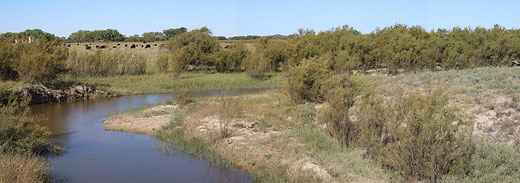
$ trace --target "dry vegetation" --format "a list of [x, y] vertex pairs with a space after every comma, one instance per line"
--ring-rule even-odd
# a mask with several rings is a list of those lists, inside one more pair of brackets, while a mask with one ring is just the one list
[[[336, 182], [354, 181], [359, 182], [382, 182], [391, 177], [371, 161], [362, 158], [362, 151], [357, 149], [345, 151], [339, 142], [329, 135], [325, 128], [316, 119], [316, 110], [313, 104], [294, 105], [281, 90], [273, 90], [261, 94], [241, 96], [227, 96], [198, 100], [198, 104], [188, 105], [184, 112], [180, 112], [173, 118], [171, 123], [159, 133], [159, 137], [177, 146], [188, 146], [185, 152], [197, 156], [202, 152], [208, 152], [204, 158], [223, 160], [252, 175], [257, 181], [266, 182], [313, 182], [317, 181]], [[203, 150], [195, 150], [191, 148], [198, 148]]]
[[48, 166], [46, 162], [37, 157], [29, 156], [18, 156], [4, 155], [0, 154], [0, 183], [30, 183], [45, 182], [50, 182], [50, 178], [48, 174]]
[[[230, 164], [248, 173], [261, 182], [373, 182], [404, 181], [417, 182], [516, 182], [520, 180], [520, 148], [517, 135], [518, 123], [503, 123], [517, 114], [512, 99], [516, 86], [497, 83], [497, 81], [508, 83], [516, 81], [518, 68], [482, 68], [469, 70], [438, 72], [427, 72], [394, 76], [377, 75], [371, 76], [344, 76], [325, 82], [324, 104], [297, 102], [285, 90], [274, 90], [254, 95], [198, 99], [195, 104], [189, 104], [174, 113], [171, 122], [159, 132], [159, 137], [174, 146], [177, 152], [190, 154], [211, 160], [217, 163]], [[510, 114], [499, 115], [495, 120], [481, 120], [478, 116], [489, 114], [489, 110], [507, 110]], [[480, 111], [468, 110], [473, 108], [486, 108]], [[482, 123], [488, 124], [487, 129], [481, 127]], [[488, 103], [474, 101], [485, 99]], [[511, 101], [503, 99], [511, 97]]]

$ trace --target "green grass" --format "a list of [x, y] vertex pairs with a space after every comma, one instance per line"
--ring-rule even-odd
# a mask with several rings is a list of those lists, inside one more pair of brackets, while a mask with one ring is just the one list
[[281, 74], [271, 74], [269, 78], [265, 80], [257, 80], [249, 77], [244, 73], [207, 74], [203, 73], [183, 73], [180, 78], [176, 80], [173, 79], [171, 74], [167, 74], [157, 73], [157, 74], [134, 76], [97, 77], [79, 77], [67, 76], [63, 78], [64, 81], [88, 84], [102, 87], [123, 95], [138, 94], [167, 93], [172, 92], [175, 82], [189, 91], [213, 90], [236, 89], [270, 88], [282, 87], [285, 79]]

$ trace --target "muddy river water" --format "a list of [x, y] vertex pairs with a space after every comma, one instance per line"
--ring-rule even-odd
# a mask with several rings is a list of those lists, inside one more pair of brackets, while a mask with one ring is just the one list
[[[133, 96], [62, 103], [55, 103], [31, 106], [32, 112], [40, 116], [42, 120], [41, 124], [49, 128], [53, 132], [52, 140], [61, 146], [65, 150], [58, 155], [52, 155], [48, 157], [52, 170], [58, 177], [66, 182], [252, 182], [245, 173], [229, 168], [224, 168], [212, 165], [206, 161], [184, 155], [165, 153], [156, 149], [162, 142], [152, 137], [144, 135], [104, 130], [102, 123], [108, 116], [120, 113], [130, 109], [171, 99], [172, 95], [164, 94], [160, 95], [149, 95]], [[219, 95], [219, 91], [208, 91], [204, 92], [192, 92], [191, 95], [202, 97]], [[240, 90], [235, 93], [253, 93], [261, 90]]]

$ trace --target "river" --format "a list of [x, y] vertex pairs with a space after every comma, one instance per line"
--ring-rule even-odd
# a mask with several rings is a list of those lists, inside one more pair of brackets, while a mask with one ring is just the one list
[[[61, 146], [65, 150], [57, 155], [52, 155], [47, 157], [51, 164], [52, 171], [60, 178], [68, 182], [253, 182], [246, 174], [231, 168], [225, 168], [212, 165], [206, 161], [179, 154], [165, 153], [157, 150], [157, 146], [163, 142], [149, 136], [124, 132], [106, 131], [101, 124], [108, 116], [120, 113], [130, 109], [171, 99], [173, 95], [161, 94], [155, 95], [127, 96], [123, 97], [98, 99], [63, 103], [56, 103], [37, 105], [32, 105], [31, 110], [40, 120], [42, 125], [48, 127], [53, 134], [51, 140]], [[207, 91], [205, 92], [193, 92], [189, 94], [197, 97], [219, 95], [219, 91]], [[261, 90], [240, 90], [236, 93], [253, 93]]]

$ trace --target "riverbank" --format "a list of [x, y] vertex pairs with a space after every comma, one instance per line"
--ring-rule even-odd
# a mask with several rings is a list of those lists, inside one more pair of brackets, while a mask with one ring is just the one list
[[120, 95], [150, 94], [171, 93], [175, 87], [180, 87], [188, 91], [221, 90], [271, 88], [279, 88], [284, 86], [285, 79], [282, 73], [276, 73], [270, 74], [263, 80], [259, 80], [249, 77], [244, 73], [216, 73], [212, 74], [208, 73], [184, 73], [177, 79], [173, 79], [172, 74], [162, 73], [151, 74], [132, 76], [127, 75], [108, 77], [75, 77], [67, 76], [62, 79], [67, 82], [80, 83], [97, 86], [105, 90], [114, 92]]
[[127, 76], [99, 77], [75, 77], [68, 75], [62, 77], [56, 81], [45, 85], [11, 81], [0, 81], [0, 95], [2, 99], [2, 103], [6, 103], [8, 96], [13, 95], [15, 98], [26, 97], [30, 99], [29, 104], [40, 104], [54, 102], [64, 102], [68, 101], [121, 96], [144, 94], [157, 94], [174, 92], [175, 87], [184, 89], [188, 91], [222, 90], [229, 89], [250, 89], [273, 88], [278, 88], [282, 87], [285, 80], [282, 74], [271, 74], [264, 80], [258, 80], [250, 78], [244, 73], [211, 74], [201, 73], [186, 73], [181, 75], [178, 79], [174, 80], [170, 74], [158, 74]]
[[[258, 94], [233, 97], [220, 97], [196, 99], [196, 103], [185, 106], [177, 106], [170, 104], [155, 105], [124, 113], [110, 119], [123, 119], [127, 121], [126, 126], [121, 126], [116, 130], [132, 132], [132, 125], [153, 121], [157, 124], [165, 125], [160, 131], [155, 127], [142, 133], [156, 136], [160, 139], [171, 144], [174, 151], [210, 160], [217, 163], [233, 166], [247, 173], [260, 182], [376, 182], [407, 181], [397, 172], [382, 169], [380, 164], [373, 160], [365, 157], [365, 151], [356, 147], [345, 148], [341, 143], [331, 136], [326, 124], [318, 120], [318, 114], [325, 104], [293, 104], [282, 90], [271, 90]], [[378, 75], [372, 76], [363, 76], [363, 80], [377, 83], [383, 95], [394, 98], [403, 90], [423, 91], [432, 83], [442, 83], [449, 94], [450, 105], [460, 109], [466, 120], [472, 121], [472, 137], [476, 143], [467, 173], [462, 175], [445, 175], [438, 181], [445, 182], [493, 182], [497, 181], [514, 182], [520, 180], [518, 167], [520, 166], [520, 143], [518, 136], [520, 131], [518, 99], [520, 88], [520, 68], [479, 68], [465, 70], [434, 72], [406, 73], [395, 76]]]
[[[219, 164], [230, 165], [251, 175], [256, 181], [265, 182], [343, 182], [347, 181], [362, 182], [384, 182], [392, 176], [380, 168], [373, 161], [363, 158], [363, 151], [359, 149], [345, 150], [339, 142], [329, 135], [323, 125], [316, 120], [316, 112], [320, 105], [311, 104], [297, 105], [292, 105], [281, 90], [271, 90], [257, 94], [229, 97], [198, 98], [195, 103], [180, 107], [169, 104], [154, 105], [110, 117], [103, 123], [107, 130], [114, 129], [118, 131], [135, 132], [153, 135], [164, 141], [172, 144], [175, 151], [206, 159]], [[151, 128], [136, 130], [141, 125], [152, 122], [156, 124], [165, 124], [162, 129], [158, 130]], [[114, 123], [119, 126], [113, 127]]]

